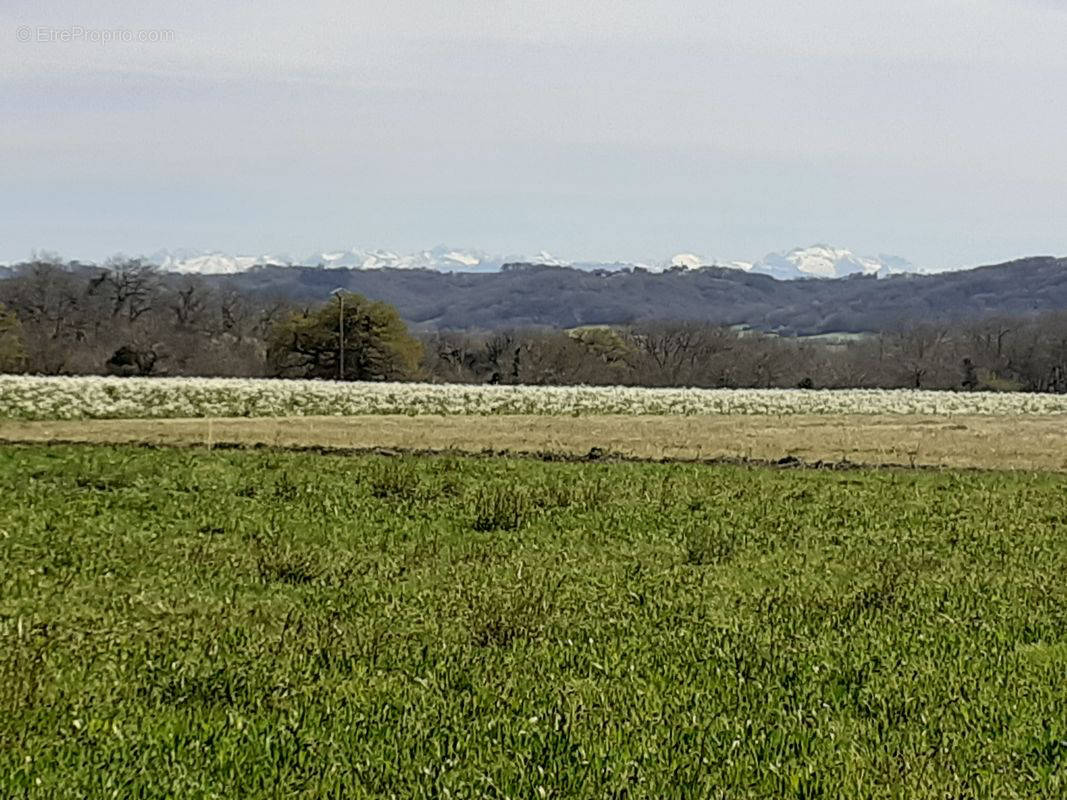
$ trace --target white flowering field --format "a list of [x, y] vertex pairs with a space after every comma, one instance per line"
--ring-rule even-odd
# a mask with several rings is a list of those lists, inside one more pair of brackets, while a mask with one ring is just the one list
[[964, 393], [902, 390], [724, 390], [570, 386], [564, 387], [446, 385], [402, 383], [341, 383], [308, 381], [252, 379], [61, 377], [0, 376], [0, 418], [29, 420], [145, 418], [252, 417], [382, 414], [440, 415], [503, 414], [564, 415], [620, 414], [647, 415], [755, 414], [821, 414], [1038, 415], [1067, 413], [1067, 395], [1004, 393]]

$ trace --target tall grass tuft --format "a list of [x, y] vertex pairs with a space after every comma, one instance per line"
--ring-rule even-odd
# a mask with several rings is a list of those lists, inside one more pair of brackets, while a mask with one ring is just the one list
[[521, 486], [504, 486], [493, 484], [480, 490], [474, 499], [474, 516], [472, 524], [473, 529], [480, 532], [501, 531], [515, 531], [525, 526], [537, 515], [538, 511], [529, 490]]

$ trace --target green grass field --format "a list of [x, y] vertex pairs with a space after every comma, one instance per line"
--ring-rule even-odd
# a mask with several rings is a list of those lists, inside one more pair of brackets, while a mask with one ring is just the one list
[[0, 448], [0, 797], [590, 797], [1064, 797], [1067, 786], [1067, 476], [886, 470], [826, 471], [644, 464], [569, 464], [499, 459], [344, 457], [272, 451], [12, 446]]

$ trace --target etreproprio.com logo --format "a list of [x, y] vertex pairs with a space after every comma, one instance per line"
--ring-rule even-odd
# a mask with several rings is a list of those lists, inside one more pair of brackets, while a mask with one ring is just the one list
[[78, 25], [62, 26], [36, 26], [25, 25], [17, 27], [15, 38], [19, 43], [94, 44], [128, 43], [133, 44], [156, 43], [167, 43], [175, 41], [176, 35], [173, 30], [165, 29], [96, 28]]

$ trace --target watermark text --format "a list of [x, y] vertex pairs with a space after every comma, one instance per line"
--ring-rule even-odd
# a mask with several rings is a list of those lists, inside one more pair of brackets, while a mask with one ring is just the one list
[[16, 29], [16, 40], [21, 43], [78, 44], [125, 44], [170, 43], [176, 40], [175, 30], [166, 29], [96, 28], [78, 25], [60, 26], [37, 26], [23, 25]]

